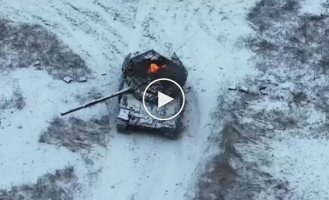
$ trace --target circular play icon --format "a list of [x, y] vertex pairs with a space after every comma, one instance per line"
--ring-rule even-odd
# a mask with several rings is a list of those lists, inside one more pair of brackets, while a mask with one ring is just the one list
[[[183, 90], [181, 86], [176, 82], [170, 79], [164, 78], [160, 78], [153, 81], [148, 85], [144, 91], [143, 96], [143, 105], [145, 110], [149, 115], [155, 119], [163, 121], [167, 120], [171, 120], [178, 116], [182, 111], [184, 107], [185, 103], [185, 95]], [[157, 96], [157, 103], [156, 107], [154, 104], [148, 102], [148, 94], [151, 92], [156, 92]]]

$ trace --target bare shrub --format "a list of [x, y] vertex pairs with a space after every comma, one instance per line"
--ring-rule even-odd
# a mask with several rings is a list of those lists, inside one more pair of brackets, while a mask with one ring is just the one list
[[41, 26], [28, 24], [18, 24], [4, 19], [0, 19], [0, 47], [0, 66], [2, 66], [2, 70], [17, 68], [24, 68], [32, 66], [39, 70], [44, 69], [55, 78], [63, 78], [66, 76], [70, 76], [73, 80], [77, 80], [81, 76], [85, 76], [90, 73], [90, 71], [81, 57], [75, 53], [65, 45], [52, 33]]
[[109, 121], [107, 116], [105, 116], [100, 119], [93, 119], [89, 121], [84, 121], [78, 118], [72, 117], [66, 120], [58, 117], [54, 118], [47, 130], [39, 137], [39, 142], [43, 143], [52, 144], [65, 147], [74, 152], [82, 150], [86, 150], [89, 151], [92, 147], [94, 145], [106, 146], [108, 141], [109, 129]]
[[22, 94], [22, 92], [20, 88], [17, 88], [13, 91], [12, 96], [8, 99], [7, 99], [4, 97], [3, 96], [0, 100], [0, 110], [13, 109], [22, 110], [25, 106], [26, 104], [25, 99]]
[[[258, 163], [260, 161], [264, 162], [263, 158], [258, 158], [258, 160], [246, 160], [240, 149], [236, 147], [239, 144], [248, 146], [250, 144], [254, 144], [260, 140], [259, 138], [263, 130], [259, 127], [254, 127], [249, 124], [241, 124], [238, 119], [232, 116], [232, 120], [228, 121], [220, 132], [220, 138], [221, 153], [215, 156], [205, 167], [205, 171], [201, 176], [198, 185], [198, 191], [195, 199], [209, 200], [254, 199], [259, 199], [260, 196], [265, 194], [278, 199], [283, 199], [287, 193], [288, 187], [288, 183], [274, 178], [269, 174], [261, 170]], [[235, 105], [236, 109], [239, 110], [241, 105]]]
[[246, 46], [256, 53], [257, 59], [256, 67], [263, 73], [244, 81], [248, 87], [266, 86], [267, 90], [265, 95], [258, 98], [251, 98], [246, 94], [229, 94], [225, 103], [221, 102], [218, 120], [225, 123], [218, 136], [220, 143], [220, 151], [207, 165], [204, 172], [201, 176], [198, 187], [197, 199], [297, 199], [310, 199], [307, 194], [297, 194], [286, 178], [276, 178], [267, 172], [275, 156], [271, 148], [271, 141], [280, 143], [285, 137], [294, 138], [328, 139], [328, 123], [320, 120], [310, 123], [311, 113], [314, 113], [314, 108], [321, 113], [329, 113], [328, 104], [329, 95], [327, 89], [329, 85], [328, 73], [329, 63], [328, 59], [329, 55], [329, 15], [322, 15], [304, 14], [299, 12], [300, 2], [295, 0], [260, 0], [250, 12], [248, 18], [256, 34], [246, 39]]
[[19, 186], [14, 186], [8, 191], [4, 190], [0, 190], [0, 200], [50, 200], [48, 199], [55, 200], [73, 200], [73, 196], [74, 192], [79, 186], [77, 182], [77, 178], [74, 172], [74, 167], [68, 167], [61, 170], [56, 170], [55, 174], [47, 174], [43, 176], [38, 179], [36, 184], [27, 184]]

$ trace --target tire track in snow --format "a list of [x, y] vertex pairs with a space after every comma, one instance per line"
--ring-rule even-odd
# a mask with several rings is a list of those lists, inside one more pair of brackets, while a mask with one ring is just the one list
[[131, 34], [135, 36], [133, 37], [131, 37], [129, 41], [129, 45], [128, 48], [129, 52], [142, 51], [140, 48], [141, 48], [141, 43], [143, 35], [144, 30], [142, 24], [143, 26], [143, 20], [147, 19], [151, 14], [151, 9], [152, 5], [151, 2], [153, 3], [154, 1], [150, 1], [140, 0], [138, 3], [137, 9], [136, 10], [135, 19], [133, 23], [133, 29]]
[[[110, 73], [106, 78], [87, 81], [90, 87], [100, 88], [105, 83], [111, 82], [106, 89], [106, 93], [116, 90], [119, 83], [118, 78], [124, 55], [132, 51], [154, 49], [166, 54], [170, 53], [195, 31], [201, 30], [177, 52], [189, 71], [188, 83], [193, 85], [193, 90], [195, 94], [195, 101], [189, 105], [191, 110], [187, 110], [185, 118], [191, 118], [190, 125], [183, 134], [182, 138], [176, 141], [169, 141], [160, 137], [136, 134], [130, 135], [120, 135], [112, 128], [112, 140], [106, 150], [95, 150], [94, 154], [102, 155], [94, 161], [96, 166], [103, 168], [92, 188], [85, 188], [88, 194], [84, 199], [129, 199], [134, 195], [135, 199], [183, 199], [186, 193], [190, 192], [197, 174], [196, 169], [206, 154], [209, 144], [208, 137], [212, 131], [208, 125], [211, 119], [209, 115], [216, 104], [214, 94], [224, 88], [232, 80], [249, 73], [237, 67], [248, 65], [244, 62], [245, 52], [236, 51], [232, 44], [245, 32], [244, 26], [240, 26], [241, 31], [228, 38], [224, 44], [217, 40], [218, 33], [229, 34], [236, 28], [230, 20], [223, 22], [219, 20], [223, 17], [217, 9], [227, 4], [226, 1], [214, 2], [215, 8], [210, 20], [205, 19], [200, 13], [206, 13], [210, 10], [203, 1], [196, 1], [192, 3], [184, 1], [129, 1], [128, 6], [117, 1], [108, 2], [104, 1], [68, 1], [60, 2], [47, 0], [43, 2], [31, 0], [27, 3], [14, 3], [8, 0], [0, 0], [3, 5], [0, 9], [5, 15], [15, 20], [41, 24], [45, 25], [85, 59], [96, 75], [105, 71]], [[237, 12], [238, 18], [234, 21], [241, 23], [245, 19], [242, 15], [240, 1], [236, 0], [230, 4], [231, 10], [223, 10], [231, 17], [230, 12]], [[98, 106], [90, 109], [94, 113], [101, 112], [102, 106]], [[86, 111], [76, 114], [84, 116], [90, 113]], [[75, 8], [83, 10], [79, 13]], [[236, 57], [242, 57], [238, 61]], [[223, 70], [219, 69], [219, 64]]]

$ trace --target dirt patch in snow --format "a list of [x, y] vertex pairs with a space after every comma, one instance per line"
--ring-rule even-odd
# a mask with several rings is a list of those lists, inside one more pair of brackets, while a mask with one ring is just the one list
[[5, 19], [0, 19], [0, 69], [1, 71], [19, 68], [33, 67], [38, 70], [45, 70], [56, 79], [61, 79], [68, 75], [74, 80], [78, 80], [79, 77], [88, 75], [91, 72], [86, 65], [83, 59], [78, 55], [72, 52], [72, 50], [65, 45], [52, 33], [41, 26], [28, 24], [15, 23]]
[[85, 121], [81, 119], [73, 117], [66, 119], [57, 117], [53, 119], [48, 128], [40, 137], [39, 142], [44, 143], [60, 146], [64, 146], [73, 152], [82, 151], [90, 151], [93, 145], [107, 146], [106, 145], [109, 140], [109, 133], [110, 129], [109, 124], [109, 119], [107, 115], [99, 119], [93, 119], [89, 121]]
[[38, 179], [36, 184], [29, 184], [18, 186], [14, 186], [8, 191], [4, 190], [0, 190], [0, 200], [60, 200], [72, 200], [75, 191], [79, 188], [79, 184], [77, 182], [77, 178], [72, 167], [69, 167], [62, 170], [58, 170], [53, 174], [47, 174], [43, 176]]
[[[286, 111], [283, 107], [276, 109], [279, 112], [289, 112], [291, 117], [297, 118], [296, 122], [299, 129], [306, 129], [319, 130], [318, 133], [311, 131], [308, 133], [299, 133], [295, 136], [318, 138], [328, 138], [328, 131], [325, 131], [329, 125], [327, 121], [328, 117], [328, 106], [329, 94], [327, 90], [329, 86], [328, 80], [329, 70], [329, 14], [321, 14], [317, 15], [300, 13], [298, 9], [300, 7], [296, 1], [284, 0], [273, 2], [263, 0], [256, 7], [249, 16], [259, 34], [255, 37], [248, 39], [249, 47], [261, 57], [258, 61], [258, 69], [262, 71], [263, 78], [257, 77], [254, 81], [267, 85], [267, 90], [271, 96], [267, 97], [270, 101], [283, 102], [286, 106]], [[270, 15], [269, 13], [274, 10], [281, 11], [285, 4], [294, 4], [293, 8], [276, 15]], [[270, 24], [264, 30], [264, 24]]]
[[[264, 134], [267, 133], [265, 121], [260, 122], [256, 120], [248, 122], [243, 122], [245, 117], [256, 117], [254, 116], [245, 116], [250, 112], [246, 110], [239, 112], [244, 109], [245, 100], [239, 98], [240, 104], [235, 101], [235, 104], [222, 111], [223, 115], [228, 119], [225, 123], [224, 128], [219, 132], [219, 137], [221, 153], [216, 156], [207, 164], [205, 173], [201, 176], [198, 189], [197, 199], [205, 199], [209, 200], [218, 199], [265, 199], [270, 196], [279, 199], [283, 199], [287, 193], [289, 184], [286, 181], [277, 179], [261, 167], [259, 165], [270, 166], [271, 154], [267, 152], [266, 145], [256, 146], [257, 150], [253, 152], [254, 148], [250, 148], [263, 141]], [[276, 113], [272, 113], [273, 116], [278, 117]], [[261, 113], [253, 113], [256, 115], [261, 115]], [[233, 95], [229, 98], [234, 98]], [[280, 124], [281, 127], [285, 126]]]
[[[260, 74], [245, 80], [244, 85], [248, 86], [249, 92], [230, 91], [219, 107], [215, 117], [224, 124], [218, 136], [220, 142], [218, 155], [207, 165], [199, 183], [198, 199], [327, 199], [328, 193], [326, 189], [321, 189], [315, 184], [309, 181], [307, 177], [318, 177], [318, 184], [327, 185], [328, 181], [320, 183], [326, 176], [320, 166], [316, 164], [320, 158], [301, 156], [297, 158], [294, 152], [287, 152], [284, 158], [280, 157], [280, 149], [275, 149], [277, 144], [287, 145], [284, 141], [292, 138], [328, 141], [328, 110], [329, 94], [327, 89], [329, 85], [328, 75], [329, 71], [329, 15], [325, 14], [316, 15], [301, 13], [300, 9], [302, 5], [300, 1], [292, 0], [282, 0], [276, 1], [262, 0], [250, 11], [248, 18], [256, 34], [245, 39], [248, 48], [257, 54], [255, 58]], [[298, 161], [298, 166], [283, 161], [290, 160], [296, 161], [300, 157], [305, 158]], [[313, 166], [306, 169], [299, 166], [309, 166]], [[294, 144], [290, 144], [289, 148], [293, 148]], [[272, 163], [283, 163], [278, 165]], [[262, 92], [258, 91], [262, 87]]]
[[13, 109], [22, 110], [25, 106], [26, 104], [25, 99], [22, 94], [22, 92], [20, 88], [16, 88], [13, 92], [10, 98], [5, 98], [4, 96], [0, 97], [0, 110]]

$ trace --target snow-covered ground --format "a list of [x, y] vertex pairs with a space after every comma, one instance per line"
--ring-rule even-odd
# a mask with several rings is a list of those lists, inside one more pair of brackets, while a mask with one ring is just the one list
[[204, 199], [288, 199], [299, 200], [328, 199], [328, 187], [329, 183], [327, 166], [329, 154], [328, 137], [328, 48], [328, 1], [268, 0], [260, 0], [248, 15], [248, 19], [256, 32], [245, 39], [256, 55], [254, 58], [259, 74], [245, 80], [243, 90], [232, 91], [222, 102], [216, 117], [225, 124], [219, 135], [221, 147], [217, 156], [208, 164], [199, 184], [199, 198]]
[[[217, 97], [226, 93], [229, 86], [235, 85], [247, 75], [256, 73], [249, 60], [253, 54], [241, 44], [241, 37], [253, 33], [245, 17], [256, 1], [227, 0], [223, 1], [200, 0], [194, 1], [171, 1], [153, 0], [107, 1], [103, 0], [85, 1], [39, 1], [35, 0], [23, 1], [0, 0], [0, 12], [2, 17], [17, 23], [39, 24], [57, 35], [60, 40], [84, 59], [87, 65], [93, 72], [86, 83], [73, 83], [67, 84], [60, 80], [52, 78], [48, 73], [30, 68], [19, 69], [6, 71], [0, 74], [1, 96], [8, 100], [15, 89], [20, 88], [26, 104], [22, 110], [7, 109], [1, 112], [0, 139], [0, 188], [8, 189], [13, 185], [35, 183], [38, 177], [66, 166], [74, 166], [81, 187], [75, 199], [99, 200], [112, 199], [192, 199], [196, 191], [195, 186], [204, 163], [215, 151], [209, 140], [214, 122], [212, 117], [217, 105]], [[185, 130], [177, 141], [170, 141], [159, 136], [136, 134], [126, 135], [118, 134], [111, 120], [110, 140], [106, 148], [95, 145], [91, 152], [73, 153], [65, 148], [39, 143], [39, 137], [48, 127], [50, 122], [62, 112], [79, 104], [76, 95], [82, 96], [95, 87], [104, 95], [116, 90], [119, 84], [120, 69], [124, 56], [130, 52], [147, 50], [153, 49], [165, 55], [170, 55], [175, 51], [189, 71], [188, 84], [192, 89], [187, 96], [188, 103], [184, 119]], [[98, 118], [108, 113], [112, 115], [116, 100], [111, 100], [107, 105], [102, 104], [71, 115], [84, 120]]]
[[[324, 0], [274, 0], [221, 0], [171, 1], [153, 0], [78, 1], [26, 0], [17, 1], [0, 0], [0, 17], [11, 22], [0, 20], [0, 197], [4, 190], [14, 192], [11, 187], [40, 189], [47, 187], [46, 196], [52, 193], [51, 187], [65, 184], [60, 195], [70, 198], [72, 190], [76, 200], [97, 200], [116, 199], [120, 200], [187, 199], [320, 199], [328, 199], [329, 174], [325, 167], [329, 164], [328, 125], [328, 99], [329, 31], [328, 2]], [[184, 126], [181, 137], [177, 140], [170, 140], [155, 135], [134, 133], [128, 135], [117, 133], [114, 121], [117, 101], [113, 99], [106, 102], [61, 118], [60, 113], [94, 98], [114, 92], [119, 86], [121, 67], [125, 54], [136, 51], [144, 51], [152, 49], [168, 56], [175, 52], [189, 71], [187, 86], [191, 88], [187, 94], [187, 103], [183, 121]], [[71, 134], [73, 138], [80, 135], [85, 140], [94, 135], [91, 141], [73, 141], [86, 146], [69, 148], [70, 143], [50, 138], [53, 133], [60, 135], [59, 131]], [[24, 46], [24, 37], [29, 45], [35, 39], [43, 42], [28, 47], [34, 51], [21, 51], [15, 47]], [[38, 52], [53, 54], [42, 57], [40, 65], [29, 66], [36, 61]], [[69, 85], [61, 79], [62, 75], [76, 76]], [[76, 82], [78, 76], [87, 76], [87, 82]], [[71, 69], [65, 69], [63, 60], [68, 61]], [[86, 130], [79, 129], [73, 120], [80, 123]], [[43, 200], [45, 196], [38, 196], [36, 200]], [[54, 180], [55, 184], [49, 183], [49, 179]], [[40, 45], [46, 48], [40, 52]], [[63, 175], [56, 178], [57, 172]]]

